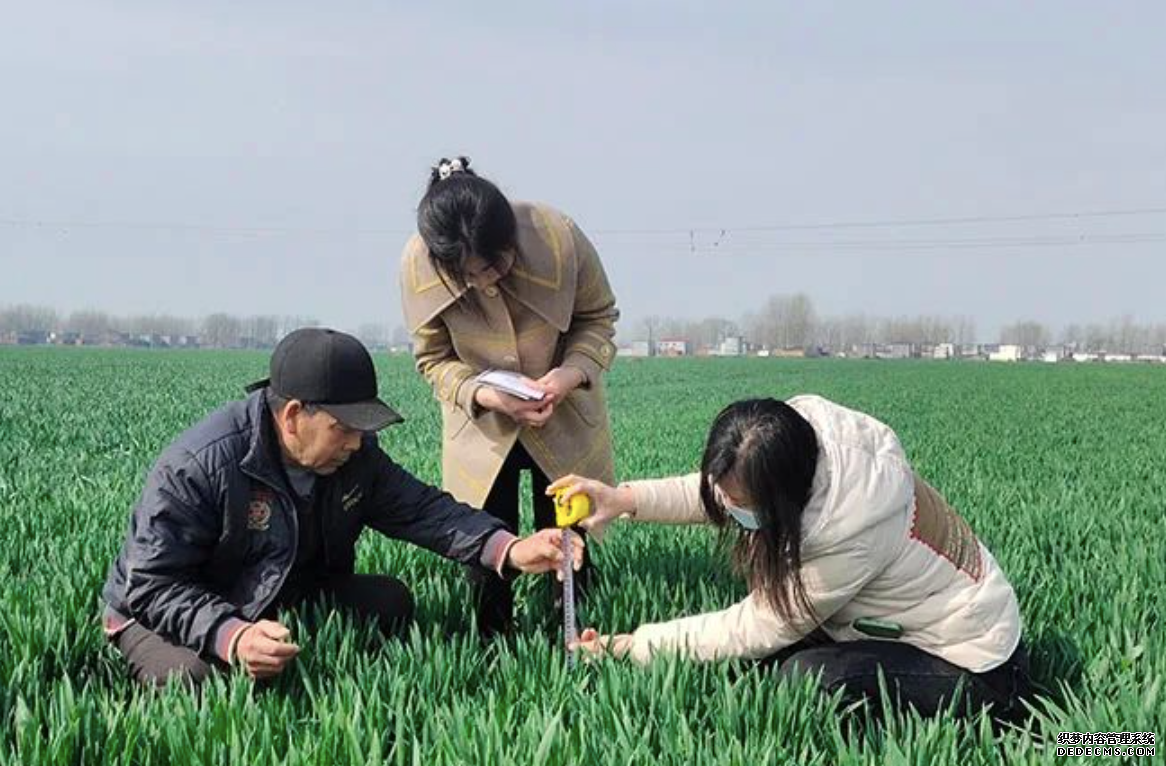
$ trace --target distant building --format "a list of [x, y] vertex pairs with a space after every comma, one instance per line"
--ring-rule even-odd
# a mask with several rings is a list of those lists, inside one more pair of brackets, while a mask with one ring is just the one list
[[639, 340], [622, 347], [618, 350], [618, 356], [626, 358], [646, 358], [652, 356], [652, 345], [649, 341], [643, 340]]
[[1110, 354], [1108, 353], [1104, 355], [1104, 361], [1110, 363], [1128, 363], [1133, 361], [1133, 357], [1129, 354]]
[[946, 360], [955, 358], [957, 354], [955, 345], [951, 343], [942, 343], [935, 346], [930, 357], [934, 359]]
[[877, 357], [878, 348], [876, 344], [870, 343], [852, 345], [848, 355], [854, 358], [872, 359]]
[[1046, 363], [1058, 363], [1064, 361], [1070, 357], [1064, 348], [1055, 348], [1053, 349], [1047, 349], [1039, 356], [1040, 360]]
[[81, 345], [81, 337], [80, 333], [74, 332], [52, 332], [49, 337], [49, 342], [55, 345], [72, 346]]
[[750, 349], [748, 344], [742, 336], [728, 336], [721, 341], [714, 351], [714, 355], [730, 357], [741, 356], [748, 354]]
[[899, 360], [915, 358], [919, 356], [916, 348], [913, 344], [905, 343], [894, 343], [881, 346], [876, 350], [876, 357], [883, 359]]
[[656, 352], [657, 356], [676, 357], [689, 356], [689, 342], [685, 340], [672, 339], [674, 340], [661, 340], [656, 343]]
[[128, 343], [129, 346], [144, 348], [163, 348], [168, 346], [163, 340], [163, 336], [156, 334], [142, 333], [130, 336]]
[[989, 354], [989, 361], [1002, 362], [1017, 362], [1021, 360], [1022, 356], [1022, 349], [1019, 345], [1004, 344], [1000, 344], [997, 349]]
[[91, 343], [89, 336], [87, 336], [84, 341], [86, 345], [115, 346], [125, 346], [130, 345], [130, 336], [125, 333], [114, 331], [108, 331], [95, 337]]
[[27, 346], [36, 345], [44, 345], [49, 343], [50, 333], [43, 331], [19, 331], [15, 333], [15, 345]]
[[1083, 352], [1074, 352], [1071, 357], [1074, 362], [1093, 362], [1098, 360], [1098, 355], [1093, 353]]

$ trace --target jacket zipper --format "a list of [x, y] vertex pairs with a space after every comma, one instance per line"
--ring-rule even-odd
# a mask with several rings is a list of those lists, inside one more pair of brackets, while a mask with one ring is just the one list
[[290, 501], [290, 497], [280, 488], [253, 473], [244, 470], [243, 472], [259, 482], [272, 489], [280, 498], [284, 505], [285, 513], [288, 506], [292, 507], [291, 518], [291, 524], [293, 541], [291, 559], [291, 565], [285, 567], [280, 576], [277, 585], [265, 599], [260, 604], [250, 619], [255, 619], [265, 611], [279, 594], [294, 565], [295, 553], [298, 547], [298, 518], [294, 506]]

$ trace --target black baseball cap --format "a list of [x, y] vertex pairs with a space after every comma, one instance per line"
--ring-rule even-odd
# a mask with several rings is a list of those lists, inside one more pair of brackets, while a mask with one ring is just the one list
[[285, 336], [276, 347], [271, 357], [269, 377], [246, 387], [249, 392], [268, 387], [278, 396], [316, 406], [332, 415], [343, 425], [356, 430], [372, 432], [403, 421], [403, 417], [378, 398], [375, 368], [370, 354], [359, 340], [350, 335], [330, 329], [310, 327], [298, 329]]

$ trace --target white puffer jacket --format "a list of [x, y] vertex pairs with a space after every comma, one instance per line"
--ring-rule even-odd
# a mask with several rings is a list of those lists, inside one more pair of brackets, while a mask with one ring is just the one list
[[[875, 618], [899, 623], [905, 631], [899, 639], [973, 672], [986, 672], [1007, 661], [1019, 643], [1021, 628], [1017, 599], [998, 564], [966, 524], [931, 487], [915, 476], [893, 431], [878, 420], [816, 396], [799, 396], [788, 401], [814, 428], [821, 448], [811, 496], [803, 518], [802, 577], [808, 596], [825, 632], [838, 642], [871, 638], [851, 627], [857, 618]], [[640, 627], [633, 634], [631, 657], [645, 663], [657, 652], [681, 652], [694, 659], [762, 658], [798, 641], [818, 626], [809, 618], [785, 622], [755, 593], [728, 609]], [[638, 505], [633, 520], [668, 523], [707, 523], [699, 496], [699, 473], [675, 478], [629, 482]]]

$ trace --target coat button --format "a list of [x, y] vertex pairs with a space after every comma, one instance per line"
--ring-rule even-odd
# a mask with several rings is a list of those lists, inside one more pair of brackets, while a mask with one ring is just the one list
[[494, 298], [498, 297], [499, 291], [497, 287], [492, 285], [486, 287], [483, 291], [487, 297]]

